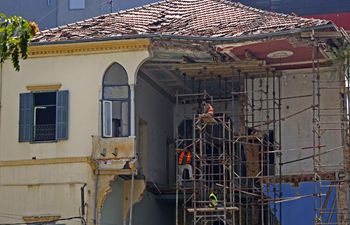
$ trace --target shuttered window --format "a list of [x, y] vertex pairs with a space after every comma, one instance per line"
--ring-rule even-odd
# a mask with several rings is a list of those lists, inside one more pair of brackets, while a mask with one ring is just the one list
[[103, 136], [106, 137], [112, 137], [112, 102], [110, 101], [103, 101]]
[[59, 91], [57, 92], [49, 92], [27, 93], [20, 94], [19, 115], [19, 142], [37, 142], [46, 141], [63, 140], [68, 139], [68, 115], [69, 95], [68, 91]]
[[22, 142], [32, 141], [33, 131], [33, 94], [31, 93], [23, 93], [25, 94], [20, 94], [20, 102], [19, 123], [19, 141]]
[[56, 140], [63, 140], [68, 139], [68, 91], [58, 91], [56, 95], [56, 121]]

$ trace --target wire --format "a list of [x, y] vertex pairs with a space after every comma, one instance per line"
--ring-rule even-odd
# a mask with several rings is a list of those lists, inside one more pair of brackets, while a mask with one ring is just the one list
[[73, 217], [63, 218], [55, 220], [48, 221], [42, 222], [28, 222], [12, 223], [0, 223], [0, 225], [24, 225], [33, 224], [33, 225], [37, 224], [50, 223], [54, 223], [60, 221], [66, 221], [78, 219], [81, 220], [83, 225], [86, 225], [86, 220], [82, 217], [78, 216], [80, 217]]
[[108, 0], [104, 2], [103, 2], [97, 5], [100, 6], [104, 6], [108, 4], [111, 5], [112, 0]]
[[297, 115], [307, 111], [313, 108], [315, 106], [312, 106], [308, 107], [298, 111], [286, 116], [279, 119], [277, 119], [273, 121], [268, 121], [260, 123], [252, 127], [253, 128], [261, 126], [270, 124], [274, 122], [280, 121], [282, 122]]
[[37, 20], [37, 22], [39, 22], [46, 18], [48, 16], [53, 12], [58, 9], [58, 7], [62, 5], [64, 2], [65, 1], [61, 1], [57, 4], [59, 5], [57, 5], [51, 10], [46, 14]]
[[298, 200], [309, 197], [318, 197], [327, 195], [325, 194], [308, 194], [310, 195], [297, 196], [293, 197], [289, 197], [277, 199], [270, 199], [268, 200], [269, 202], [263, 204], [270, 204], [271, 202], [280, 203], [285, 202]]
[[11, 219], [22, 220], [22, 218], [18, 217], [9, 216], [3, 215], [0, 214], [0, 218], [10, 218]]
[[287, 161], [283, 163], [280, 164], [283, 165], [292, 163], [308, 159], [318, 156], [322, 156], [321, 155], [329, 153], [336, 150], [344, 148], [344, 146], [341, 146], [331, 149], [325, 151], [318, 154], [312, 155], [305, 157], [289, 161]]
[[[303, 147], [291, 149], [283, 149], [279, 150], [269, 151], [269, 153], [277, 153], [282, 152], [280, 153], [291, 151], [300, 151], [309, 150], [313, 150], [313, 146], [309, 146], [307, 147]], [[323, 145], [319, 146], [315, 146], [315, 148], [322, 148], [326, 147], [326, 145]], [[343, 146], [339, 146], [339, 148], [341, 147], [345, 147]]]
[[9, 213], [0, 212], [0, 215], [12, 216], [20, 218], [21, 218], [25, 215], [16, 214], [13, 214]]

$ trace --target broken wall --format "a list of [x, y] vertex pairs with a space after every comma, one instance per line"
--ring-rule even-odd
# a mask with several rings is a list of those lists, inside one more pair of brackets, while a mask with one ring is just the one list
[[117, 224], [122, 224], [123, 222], [123, 194], [124, 190], [123, 185], [123, 180], [118, 178], [112, 183], [111, 188], [112, 188], [111, 192], [107, 195], [101, 210], [101, 214], [100, 225]]
[[[313, 91], [312, 69], [305, 69], [300, 70], [284, 71], [281, 77], [281, 97], [283, 98], [281, 103], [282, 131], [282, 164], [296, 159], [296, 162], [284, 164], [282, 167], [282, 175], [289, 175], [312, 174], [314, 166], [312, 158], [304, 160], [299, 160], [313, 155], [313, 121], [313, 113], [312, 109], [313, 101], [312, 95]], [[321, 87], [324, 88], [320, 90], [321, 108], [337, 108], [338, 110], [321, 111], [321, 114], [329, 113], [336, 115], [332, 117], [327, 117], [321, 116], [321, 123], [330, 122], [335, 122], [338, 124], [326, 125], [322, 125], [321, 129], [326, 126], [333, 130], [322, 130], [321, 137], [322, 152], [332, 149], [337, 148], [336, 150], [321, 156], [321, 164], [328, 165], [322, 168], [326, 171], [335, 171], [343, 167], [342, 138], [341, 126], [340, 125], [341, 117], [339, 109], [341, 107], [340, 92], [339, 88], [333, 88], [337, 84], [324, 81], [335, 81], [339, 79], [339, 75], [336, 68], [321, 68], [320, 73]], [[272, 104], [273, 92], [272, 86], [273, 82], [272, 78], [269, 78], [269, 86], [268, 97], [270, 100], [267, 107], [266, 98], [266, 78], [256, 78], [254, 81], [254, 92], [248, 94], [249, 99], [252, 100], [252, 93], [254, 93], [255, 105], [254, 117], [256, 129], [267, 130], [267, 125], [256, 126], [261, 121], [267, 121], [267, 108], [269, 109], [269, 117], [271, 122], [273, 118]], [[278, 98], [278, 80], [276, 75], [275, 81], [276, 89], [276, 98]], [[278, 143], [278, 129], [279, 121], [277, 121], [275, 138]], [[278, 119], [278, 105], [276, 105], [276, 119]], [[249, 81], [248, 92], [253, 91]], [[273, 123], [269, 123], [269, 129], [273, 130]], [[249, 117], [250, 125], [253, 117]], [[275, 160], [278, 162], [277, 155]]]

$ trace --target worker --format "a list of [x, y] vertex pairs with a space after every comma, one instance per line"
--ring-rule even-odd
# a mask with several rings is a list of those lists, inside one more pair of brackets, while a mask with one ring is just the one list
[[214, 109], [212, 105], [210, 104], [205, 100], [203, 100], [202, 103], [202, 108], [203, 112], [202, 110], [203, 115], [202, 113], [203, 116], [212, 117], [214, 116]]
[[187, 170], [189, 175], [189, 178], [192, 179], [193, 174], [192, 167], [191, 162], [192, 164], [192, 155], [191, 151], [187, 149], [188, 147], [183, 148], [185, 149], [177, 149], [177, 152], [179, 152], [178, 158], [179, 176], [179, 181], [180, 185], [182, 185], [183, 175], [185, 170]]
[[210, 204], [209, 202], [209, 207], [214, 208], [216, 208], [218, 205], [218, 199], [216, 195], [212, 192], [211, 193], [209, 196]]

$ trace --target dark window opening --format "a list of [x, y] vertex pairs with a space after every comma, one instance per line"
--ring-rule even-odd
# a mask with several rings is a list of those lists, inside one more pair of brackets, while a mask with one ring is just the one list
[[128, 134], [128, 107], [129, 109], [128, 102], [126, 101], [113, 101], [112, 120], [112, 136], [114, 137], [127, 136]]
[[45, 93], [35, 93], [34, 96], [34, 133], [34, 141], [48, 141], [56, 139], [56, 92], [49, 92]]
[[193, 120], [191, 119], [186, 119], [182, 121], [178, 127], [178, 134], [180, 138], [187, 139], [191, 142], [191, 141], [193, 134], [193, 128], [192, 130], [193, 124]]

